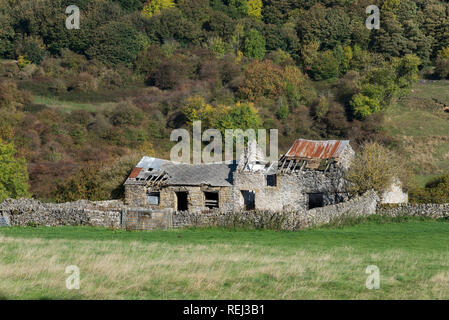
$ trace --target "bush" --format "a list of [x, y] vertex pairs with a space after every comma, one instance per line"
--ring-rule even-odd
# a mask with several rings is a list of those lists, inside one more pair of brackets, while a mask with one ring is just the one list
[[16, 158], [16, 149], [12, 143], [7, 143], [0, 139], [0, 203], [7, 198], [29, 197], [28, 174], [27, 168], [25, 160]]
[[81, 199], [87, 199], [93, 201], [97, 201], [106, 199], [106, 194], [103, 188], [102, 182], [99, 178], [99, 168], [92, 166], [83, 168], [76, 174], [68, 178], [65, 182], [58, 184], [54, 196], [58, 202], [66, 202], [75, 201]]
[[417, 188], [413, 189], [410, 193], [410, 201], [416, 203], [449, 203], [449, 174], [447, 174], [436, 177], [426, 184], [424, 188]]
[[162, 62], [151, 75], [148, 80], [148, 84], [154, 85], [161, 89], [171, 89], [175, 87], [184, 81], [194, 76], [195, 67], [189, 57], [180, 54], [176, 54]]
[[338, 77], [339, 73], [340, 64], [332, 51], [328, 50], [318, 54], [317, 58], [315, 59], [311, 68], [312, 73], [314, 80], [323, 80], [330, 79]]
[[113, 66], [121, 63], [125, 64], [129, 64], [133, 62], [141, 50], [145, 48], [147, 44], [147, 40], [142, 34], [138, 33], [134, 27], [122, 22], [110, 22], [97, 29], [95, 33], [92, 46], [86, 51], [87, 55], [92, 59], [97, 59], [107, 65]]
[[351, 182], [351, 192], [357, 194], [362, 194], [372, 189], [381, 194], [398, 178], [404, 187], [408, 185], [408, 170], [404, 167], [403, 163], [396, 154], [386, 148], [375, 142], [368, 142], [363, 145], [360, 150], [353, 159], [346, 178]]
[[112, 112], [110, 118], [111, 123], [115, 126], [122, 126], [129, 125], [138, 126], [143, 121], [144, 115], [142, 111], [133, 105], [126, 103], [122, 103], [117, 106]]
[[272, 99], [276, 99], [284, 93], [283, 72], [282, 68], [273, 64], [270, 60], [264, 60], [263, 62], [255, 61], [248, 66], [245, 73], [245, 78], [239, 88], [239, 97], [252, 101], [253, 101], [260, 97], [264, 97]]
[[24, 56], [28, 60], [36, 64], [40, 63], [44, 57], [46, 52], [45, 46], [41, 38], [34, 36], [25, 36], [17, 41], [15, 45], [15, 50], [16, 56]]
[[435, 71], [438, 76], [443, 79], [445, 78], [449, 78], [449, 47], [446, 47], [440, 51], [437, 57], [436, 62]]
[[265, 44], [266, 46], [266, 41], [264, 37], [255, 29], [251, 29], [246, 36], [244, 42], [244, 51], [245, 56], [261, 60], [262, 59], [264, 58], [266, 51]]

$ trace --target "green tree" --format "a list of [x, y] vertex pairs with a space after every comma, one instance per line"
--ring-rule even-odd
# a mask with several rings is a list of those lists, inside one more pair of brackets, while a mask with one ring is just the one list
[[355, 95], [354, 95], [351, 100], [350, 102], [350, 106], [354, 116], [359, 119], [363, 119], [374, 112], [376, 112], [380, 110], [380, 106], [379, 102], [375, 99], [369, 97], [359, 93]]
[[255, 29], [251, 29], [247, 34], [244, 41], [244, 52], [245, 56], [261, 60], [262, 59], [264, 58], [266, 51], [266, 41], [264, 37]]
[[20, 158], [16, 158], [16, 150], [13, 143], [7, 143], [0, 139], [0, 201], [10, 198], [28, 197], [30, 196], [29, 191], [27, 166], [25, 160]]
[[311, 69], [314, 80], [324, 80], [338, 77], [340, 67], [340, 63], [332, 51], [328, 50], [319, 53], [313, 64]]
[[435, 71], [438, 76], [443, 79], [449, 77], [449, 47], [446, 47], [441, 50], [438, 55], [436, 61], [436, 66]]
[[87, 51], [88, 56], [99, 60], [107, 65], [128, 64], [134, 62], [140, 51], [142, 51], [148, 44], [146, 37], [142, 34], [136, 31], [134, 27], [126, 23], [118, 22], [111, 22], [97, 29], [92, 46]]
[[147, 1], [143, 8], [142, 13], [145, 17], [149, 18], [155, 15], [156, 15], [160, 14], [163, 9], [166, 9], [175, 7], [175, 4], [173, 0], [151, 0]]
[[397, 82], [399, 87], [407, 89], [417, 82], [418, 76], [419, 67], [421, 64], [421, 60], [416, 55], [412, 54], [408, 54], [396, 61], [394, 61], [393, 66], [395, 66], [396, 72]]
[[223, 131], [226, 129], [240, 129], [244, 130], [249, 129], [257, 129], [261, 127], [262, 122], [258, 114], [257, 110], [252, 103], [242, 103], [238, 102], [236, 105], [231, 107], [224, 117], [220, 122], [219, 128]]
[[14, 46], [13, 45], [13, 41], [15, 34], [14, 30], [11, 23], [11, 17], [0, 12], [0, 56], [2, 57], [11, 58], [13, 53]]
[[262, 9], [263, 7], [262, 0], [248, 0], [248, 15], [251, 16], [258, 18], [262, 18]]

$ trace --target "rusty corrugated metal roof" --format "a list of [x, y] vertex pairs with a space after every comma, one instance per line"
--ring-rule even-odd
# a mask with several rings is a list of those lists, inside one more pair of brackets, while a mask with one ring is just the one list
[[139, 174], [142, 170], [142, 168], [136, 167], [132, 170], [132, 171], [129, 176], [129, 178], [135, 179]]
[[285, 155], [287, 157], [297, 158], [316, 159], [325, 159], [338, 158], [349, 143], [349, 140], [339, 140], [317, 141], [312, 140], [298, 139], [288, 151]]

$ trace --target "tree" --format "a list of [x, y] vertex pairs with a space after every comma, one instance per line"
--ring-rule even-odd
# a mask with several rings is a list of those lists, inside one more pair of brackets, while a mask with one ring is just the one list
[[143, 34], [137, 32], [135, 28], [127, 23], [119, 22], [110, 22], [97, 29], [92, 46], [87, 51], [87, 55], [92, 59], [98, 59], [107, 65], [128, 64], [134, 62], [139, 52], [147, 46], [147, 41]]
[[62, 183], [58, 184], [55, 193], [55, 197], [58, 202], [66, 202], [84, 199], [93, 201], [106, 200], [107, 194], [103, 188], [99, 173], [100, 171], [98, 167], [94, 166], [86, 166], [73, 176], [72, 176]]
[[255, 61], [248, 66], [245, 73], [245, 78], [242, 82], [239, 88], [239, 96], [244, 99], [251, 101], [255, 101], [257, 98], [264, 97], [272, 99], [276, 99], [284, 93], [283, 76], [282, 68], [274, 64], [269, 60], [262, 61]]
[[395, 67], [396, 73], [397, 81], [399, 88], [405, 88], [405, 89], [409, 88], [418, 81], [418, 75], [419, 67], [421, 64], [421, 60], [415, 54], [409, 54], [396, 61], [394, 61], [393, 66]]
[[262, 6], [263, 8], [262, 0], [248, 0], [248, 15], [251, 16], [258, 18], [262, 18]]
[[319, 53], [313, 64], [311, 69], [314, 80], [324, 80], [338, 77], [339, 74], [340, 64], [332, 51], [328, 50]]
[[443, 79], [449, 77], [449, 47], [446, 47], [441, 50], [438, 55], [436, 61], [436, 66], [435, 71], [438, 76]]
[[160, 14], [163, 9], [166, 9], [175, 7], [175, 4], [173, 0], [151, 0], [147, 1], [143, 8], [142, 13], [145, 17], [150, 18], [155, 15], [156, 15]]
[[0, 12], [0, 57], [4, 57], [11, 58], [13, 53], [14, 46], [13, 45], [13, 40], [15, 33], [11, 23], [11, 17]]
[[16, 56], [23, 56], [27, 59], [36, 64], [39, 64], [42, 60], [46, 52], [45, 50], [45, 46], [43, 42], [39, 37], [33, 36], [26, 36], [16, 41], [15, 46]]
[[351, 191], [356, 194], [362, 194], [373, 189], [381, 195], [397, 178], [405, 186], [407, 186], [408, 180], [408, 169], [403, 165], [405, 161], [401, 161], [396, 154], [383, 146], [375, 142], [366, 142], [353, 159], [346, 176], [347, 180], [351, 182]]
[[25, 160], [20, 158], [16, 158], [16, 150], [13, 143], [7, 143], [0, 139], [0, 201], [10, 198], [29, 197], [28, 175], [27, 166]]
[[264, 37], [255, 29], [251, 29], [247, 34], [244, 41], [244, 52], [245, 56], [261, 60], [262, 59], [264, 58], [266, 51], [266, 41]]
[[380, 106], [379, 102], [375, 99], [364, 95], [360, 93], [358, 93], [353, 96], [350, 102], [350, 106], [354, 116], [359, 119], [364, 119], [369, 115], [380, 110]]
[[257, 110], [252, 103], [238, 103], [234, 105], [221, 105], [215, 106], [206, 103], [204, 99], [200, 96], [196, 96], [188, 99], [188, 103], [183, 112], [187, 119], [189, 124], [191, 124], [195, 121], [202, 121], [203, 128], [214, 128], [220, 130], [223, 134], [225, 129], [240, 129], [245, 130], [250, 128], [255, 129], [260, 128], [262, 122], [258, 114]]
[[240, 129], [244, 130], [249, 129], [254, 129], [256, 130], [260, 128], [262, 123], [257, 110], [252, 103], [242, 103], [238, 102], [236, 105], [231, 107], [224, 117], [220, 122], [219, 129], [223, 131], [226, 129]]

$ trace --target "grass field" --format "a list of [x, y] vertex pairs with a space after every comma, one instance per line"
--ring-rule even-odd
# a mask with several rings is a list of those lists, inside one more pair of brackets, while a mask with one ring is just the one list
[[[212, 229], [195, 229], [147, 232], [134, 232], [84, 227], [17, 227], [0, 229], [0, 297], [6, 299], [258, 299], [449, 299], [449, 221], [421, 221], [413, 219], [398, 223], [381, 223], [371, 219], [366, 223], [343, 228], [325, 228], [295, 232], [255, 231]], [[81, 290], [68, 290], [65, 286], [65, 267], [75, 265], [81, 269]], [[377, 265], [380, 270], [380, 290], [369, 290], [364, 286], [368, 275], [364, 273], [368, 265]]]
[[67, 111], [72, 112], [70, 111], [77, 110], [84, 110], [90, 112], [99, 111], [107, 109], [111, 109], [118, 104], [113, 102], [91, 103], [79, 103], [71, 101], [63, 101], [53, 97], [37, 96], [33, 96], [33, 103], [45, 105], [49, 107]]
[[419, 83], [413, 88], [409, 95], [387, 109], [385, 113], [385, 128], [397, 141], [402, 153], [406, 156], [413, 166], [414, 171], [417, 176], [418, 182], [422, 185], [437, 175], [449, 172], [449, 113], [443, 111], [442, 103], [449, 105], [449, 81], [435, 81], [437, 82]]

